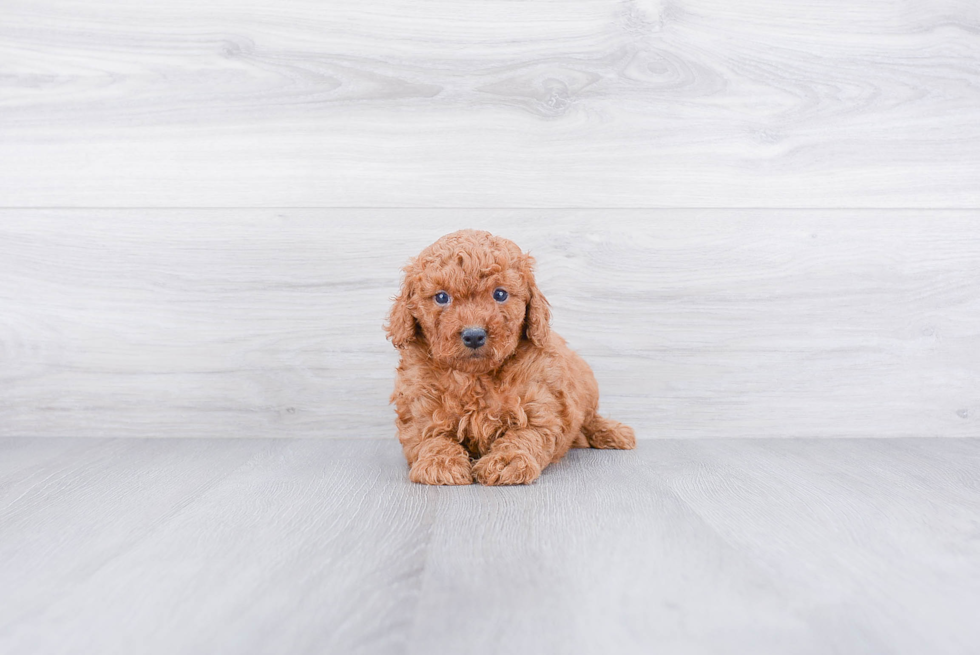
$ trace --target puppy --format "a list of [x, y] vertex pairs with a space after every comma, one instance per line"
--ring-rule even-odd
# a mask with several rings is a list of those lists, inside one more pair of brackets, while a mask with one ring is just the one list
[[384, 330], [401, 354], [392, 401], [397, 411], [396, 424], [413, 482], [434, 485], [465, 485], [475, 480], [486, 485], [529, 484], [537, 479], [546, 465], [558, 461], [572, 447], [631, 449], [636, 446], [632, 428], [598, 415], [598, 385], [590, 368], [549, 326], [549, 305], [536, 284], [532, 272], [533, 259], [512, 242], [483, 231], [464, 230], [442, 237], [408, 264], [399, 295], [395, 300]]

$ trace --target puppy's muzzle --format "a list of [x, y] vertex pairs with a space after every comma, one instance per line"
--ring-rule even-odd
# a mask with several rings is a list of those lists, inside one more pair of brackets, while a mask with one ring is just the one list
[[486, 343], [487, 337], [486, 331], [482, 328], [476, 327], [466, 327], [461, 333], [461, 338], [466, 348], [475, 349], [482, 347]]

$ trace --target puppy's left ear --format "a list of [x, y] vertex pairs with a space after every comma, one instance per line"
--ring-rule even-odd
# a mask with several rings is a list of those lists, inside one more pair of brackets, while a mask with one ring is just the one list
[[550, 311], [548, 302], [537, 286], [533, 273], [534, 258], [526, 254], [522, 272], [525, 282], [529, 291], [529, 298], [526, 308], [524, 331], [525, 337], [529, 339], [535, 346], [542, 347], [547, 343], [550, 331]]
[[405, 276], [399, 294], [395, 298], [388, 316], [388, 320], [384, 328], [394, 347], [402, 350], [417, 338], [418, 325], [414, 316], [411, 312], [410, 304], [415, 275], [414, 261], [405, 268]]

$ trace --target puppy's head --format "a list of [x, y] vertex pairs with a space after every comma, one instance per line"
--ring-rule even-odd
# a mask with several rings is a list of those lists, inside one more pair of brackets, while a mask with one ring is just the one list
[[494, 369], [513, 353], [524, 338], [540, 348], [547, 341], [550, 315], [547, 302], [538, 289], [532, 273], [533, 259], [511, 241], [482, 231], [464, 230], [444, 236], [426, 249], [406, 267], [404, 282], [392, 308], [386, 330], [395, 348], [405, 348], [413, 345], [429, 349], [429, 355], [441, 365], [471, 373], [487, 372]]

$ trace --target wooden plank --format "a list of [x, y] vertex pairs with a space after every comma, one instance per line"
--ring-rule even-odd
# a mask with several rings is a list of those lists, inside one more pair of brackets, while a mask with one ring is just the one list
[[512, 238], [537, 256], [539, 282], [554, 308], [554, 327], [594, 365], [607, 413], [634, 425], [640, 438], [723, 436], [973, 436], [979, 433], [980, 343], [980, 238], [977, 211], [593, 210], [5, 210], [0, 213], [0, 348], [0, 436], [270, 436], [379, 437], [393, 434], [393, 412], [387, 404], [397, 356], [380, 329], [405, 261], [441, 234], [466, 226], [483, 227]]
[[576, 452], [545, 475], [535, 490], [475, 488], [456, 493], [452, 505], [442, 507], [435, 529], [410, 653], [457, 652], [465, 648], [487, 653], [795, 653], [864, 652], [885, 653], [972, 653], [980, 633], [972, 618], [980, 596], [980, 549], [973, 534], [980, 511], [980, 444], [975, 440], [734, 440], [644, 441], [635, 453]]
[[52, 463], [47, 439], [15, 443], [22, 453], [36, 447], [33, 480], [14, 498], [0, 499], [0, 651], [7, 653], [268, 653], [598, 653], [704, 653], [813, 654], [838, 652], [971, 654], [980, 636], [973, 614], [980, 600], [980, 544], [975, 535], [980, 513], [980, 439], [746, 439], [645, 441], [633, 452], [574, 451], [529, 488], [427, 488], [411, 484], [395, 440], [74, 440], [85, 454]]
[[78, 458], [82, 452], [99, 446], [99, 440], [81, 440], [74, 438], [49, 438], [39, 442], [32, 438], [8, 438], [0, 440], [0, 503], [10, 498], [15, 480], [29, 477], [32, 469], [43, 469], [48, 470], [60, 460]]
[[980, 207], [980, 10], [975, 2], [855, 2], [675, 0], [556, 0], [529, 4], [498, 0], [463, 3], [453, 0], [258, 3], [237, 1], [134, 3], [120, 1], [5, 1], [0, 36], [0, 202], [4, 206], [138, 206], [801, 207]]
[[426, 551], [428, 490], [408, 483], [397, 444], [382, 441], [200, 440], [135, 440], [109, 441], [66, 471], [54, 465], [38, 475], [34, 486], [0, 511], [0, 649], [5, 653], [121, 653], [136, 649], [142, 652], [307, 652], [380, 653], [397, 651], [406, 635]]

